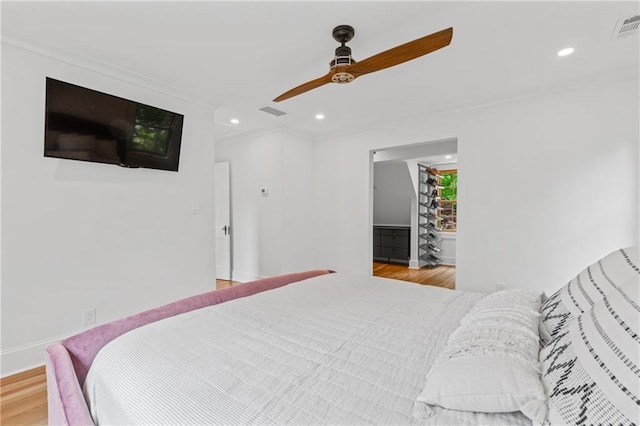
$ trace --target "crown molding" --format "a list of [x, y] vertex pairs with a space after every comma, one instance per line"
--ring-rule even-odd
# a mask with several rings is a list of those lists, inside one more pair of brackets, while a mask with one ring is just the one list
[[10, 46], [19, 49], [60, 62], [114, 79], [165, 95], [173, 98], [209, 109], [214, 110], [219, 106], [197, 97], [167, 83], [141, 74], [126, 68], [107, 63], [89, 56], [81, 55], [62, 49], [56, 48], [44, 47], [14, 39], [10, 37], [3, 36], [1, 40], [2, 45]]
[[432, 118], [440, 116], [470, 111], [505, 104], [518, 102], [524, 100], [577, 90], [601, 84], [639, 78], [639, 71], [638, 66], [630, 66], [626, 67], [594, 74], [578, 79], [573, 80], [569, 83], [540, 90], [533, 90], [528, 93], [521, 96], [511, 97], [473, 105], [463, 105], [440, 110], [422, 110], [401, 118], [380, 122], [373, 125], [360, 125], [346, 128], [341, 130], [328, 132], [315, 137], [316, 141], [320, 142], [340, 137], [350, 136], [391, 125], [398, 125], [418, 119]]
[[226, 135], [220, 135], [215, 138], [216, 143], [224, 143], [258, 137], [278, 133], [282, 133], [308, 140], [315, 141], [315, 137], [311, 134], [286, 126], [278, 126], [276, 127], [262, 127], [255, 129], [237, 133]]

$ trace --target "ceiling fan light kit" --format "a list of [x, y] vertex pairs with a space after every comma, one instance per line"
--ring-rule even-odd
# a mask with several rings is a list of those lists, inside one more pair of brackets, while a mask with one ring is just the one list
[[363, 75], [401, 64], [447, 46], [451, 43], [454, 28], [449, 28], [420, 38], [384, 51], [359, 62], [353, 60], [350, 47], [346, 46], [347, 42], [351, 40], [355, 34], [355, 30], [350, 25], [339, 25], [332, 30], [333, 38], [341, 44], [335, 51], [334, 59], [330, 63], [330, 70], [326, 75], [298, 86], [286, 92], [273, 100], [279, 102], [301, 94], [326, 84], [331, 83], [343, 84], [348, 83]]

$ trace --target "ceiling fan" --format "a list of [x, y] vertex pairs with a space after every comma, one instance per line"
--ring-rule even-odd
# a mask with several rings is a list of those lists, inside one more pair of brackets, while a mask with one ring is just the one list
[[336, 83], [341, 84], [348, 83], [361, 76], [400, 64], [427, 54], [450, 45], [453, 33], [453, 28], [448, 28], [440, 31], [417, 39], [384, 51], [361, 61], [357, 62], [351, 57], [351, 49], [344, 44], [353, 38], [355, 31], [350, 25], [339, 25], [333, 29], [333, 38], [342, 45], [335, 49], [335, 57], [330, 63], [330, 70], [326, 75], [298, 86], [286, 92], [274, 99], [274, 103], [282, 101], [329, 83]]

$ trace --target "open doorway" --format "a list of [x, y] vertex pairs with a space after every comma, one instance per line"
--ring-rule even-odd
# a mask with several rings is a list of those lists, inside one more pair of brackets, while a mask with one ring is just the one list
[[372, 199], [371, 205], [372, 229], [372, 275], [398, 279], [412, 282], [455, 289], [455, 278], [458, 200], [457, 195], [458, 176], [457, 157], [457, 138], [384, 149], [378, 149], [371, 153]]

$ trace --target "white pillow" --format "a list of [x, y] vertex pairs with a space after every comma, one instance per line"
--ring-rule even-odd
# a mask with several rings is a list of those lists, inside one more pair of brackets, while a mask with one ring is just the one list
[[[459, 327], [452, 333], [444, 350], [437, 358], [427, 376], [424, 389], [417, 399], [420, 403], [456, 410], [494, 413], [520, 411], [534, 421], [543, 422], [547, 414], [546, 396], [540, 376], [541, 368], [538, 358], [539, 345], [538, 322], [541, 294], [519, 290], [508, 290], [490, 294], [480, 299], [464, 317]], [[427, 409], [427, 415], [434, 412]]]

